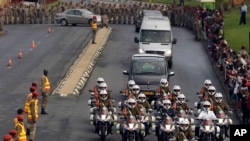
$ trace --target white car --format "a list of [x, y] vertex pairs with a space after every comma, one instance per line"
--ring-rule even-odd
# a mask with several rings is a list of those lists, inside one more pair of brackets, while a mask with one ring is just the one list
[[61, 13], [56, 13], [55, 17], [55, 21], [63, 26], [66, 26], [70, 24], [74, 25], [81, 24], [88, 24], [90, 25], [93, 19], [93, 16], [96, 16], [98, 25], [102, 24], [101, 23], [101, 16], [99, 15], [97, 15], [86, 9], [68, 9]]

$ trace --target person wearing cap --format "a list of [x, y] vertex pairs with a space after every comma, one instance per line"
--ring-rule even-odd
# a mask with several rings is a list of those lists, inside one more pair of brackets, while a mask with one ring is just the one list
[[48, 96], [51, 88], [49, 79], [48, 78], [48, 70], [44, 69], [43, 74], [41, 77], [40, 86], [42, 97], [41, 114], [45, 115], [48, 114], [45, 110], [47, 106], [48, 100]]
[[24, 116], [22, 115], [18, 115], [17, 117], [18, 121], [17, 124], [16, 124], [14, 129], [17, 131], [16, 137], [16, 141], [27, 141], [26, 133], [24, 121]]
[[9, 131], [9, 135], [13, 136], [12, 137], [12, 140], [15, 141], [16, 139], [16, 137], [17, 131], [13, 129]]
[[12, 136], [8, 134], [7, 134], [2, 137], [3, 141], [13, 141]]
[[26, 127], [30, 130], [29, 137], [30, 141], [34, 141], [36, 129], [36, 125], [38, 118], [38, 94], [39, 96], [38, 91], [37, 93], [36, 91], [32, 93], [32, 98], [30, 102], [28, 113], [28, 127]]
[[32, 98], [32, 92], [36, 91], [36, 88], [33, 86], [31, 86], [30, 89], [30, 91], [27, 96], [25, 104], [24, 112], [27, 113], [28, 112], [29, 104]]
[[93, 16], [93, 19], [91, 24], [92, 32], [92, 44], [96, 44], [95, 40], [97, 32], [97, 21], [96, 16]]
[[37, 87], [37, 83], [36, 82], [32, 82], [31, 86], [34, 87], [35, 87], [36, 90]]
[[17, 115], [16, 118], [15, 116], [13, 120], [14, 126], [16, 125], [18, 121], [17, 117], [19, 115], [23, 115], [24, 111], [23, 109], [19, 108], [17, 111]]

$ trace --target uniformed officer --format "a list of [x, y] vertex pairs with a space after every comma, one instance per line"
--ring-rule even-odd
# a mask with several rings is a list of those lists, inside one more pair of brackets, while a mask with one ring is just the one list
[[0, 4], [0, 33], [3, 32], [3, 10]]
[[96, 38], [97, 30], [98, 26], [97, 25], [96, 16], [93, 16], [93, 20], [91, 24], [92, 32], [92, 44], [96, 44], [95, 40]]
[[194, 140], [194, 135], [192, 131], [192, 129], [190, 125], [190, 123], [188, 119], [185, 119], [181, 121], [180, 122], [179, 128], [178, 126], [175, 133], [176, 140], [180, 141], [187, 140]]
[[41, 105], [42, 103], [41, 110], [41, 114], [46, 114], [44, 115], [48, 114], [45, 110], [47, 106], [49, 93], [51, 88], [49, 79], [48, 78], [48, 70], [44, 69], [43, 71], [43, 75], [41, 77], [40, 84], [40, 88], [42, 95], [42, 101]]

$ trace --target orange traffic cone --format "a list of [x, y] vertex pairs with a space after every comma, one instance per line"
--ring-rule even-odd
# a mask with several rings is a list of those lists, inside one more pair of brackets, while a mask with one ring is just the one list
[[18, 54], [18, 58], [21, 59], [23, 58], [23, 54], [21, 50], [20, 50]]
[[12, 66], [12, 59], [10, 57], [7, 64], [8, 67]]
[[32, 43], [31, 48], [35, 48], [36, 47], [35, 42], [33, 39]]
[[52, 32], [51, 31], [50, 27], [48, 27], [48, 33]]

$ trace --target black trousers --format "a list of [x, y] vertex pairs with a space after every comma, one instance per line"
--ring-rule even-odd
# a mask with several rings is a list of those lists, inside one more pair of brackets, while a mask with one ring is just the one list
[[246, 12], [241, 12], [240, 23], [239, 22], [240, 26], [242, 24], [246, 24]]

